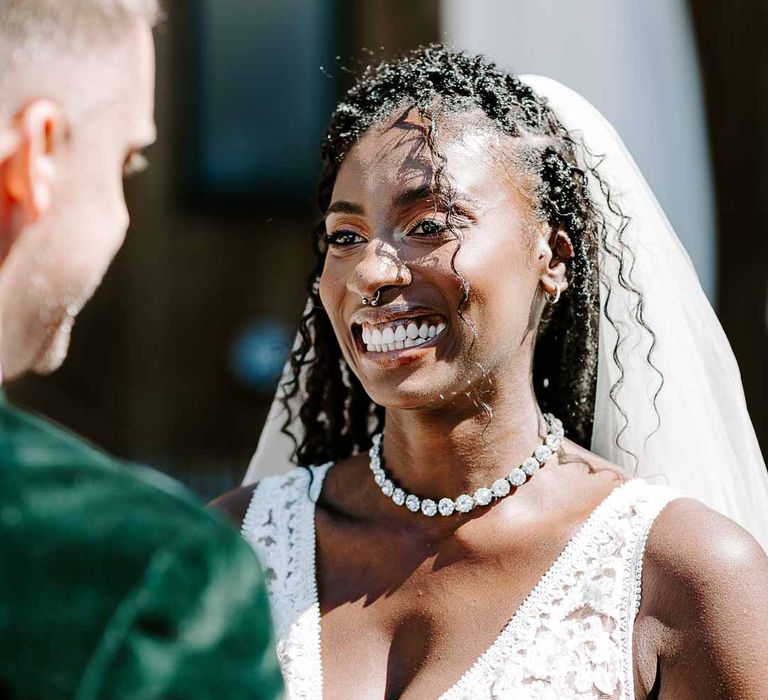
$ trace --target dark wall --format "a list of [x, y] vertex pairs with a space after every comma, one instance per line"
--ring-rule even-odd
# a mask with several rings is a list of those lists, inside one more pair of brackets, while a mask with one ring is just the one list
[[700, 55], [715, 177], [718, 241], [718, 288], [717, 311], [739, 362], [750, 412], [764, 455], [768, 449], [768, 265], [768, 130], [768, 4], [761, 2], [730, 3], [708, 0], [691, 0], [690, 5]]

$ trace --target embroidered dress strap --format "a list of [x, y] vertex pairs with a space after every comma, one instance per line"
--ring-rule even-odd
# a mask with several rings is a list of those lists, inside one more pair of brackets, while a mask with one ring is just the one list
[[315, 575], [315, 536], [314, 507], [330, 463], [317, 467], [298, 467], [286, 474], [265, 478], [255, 489], [242, 526], [242, 534], [255, 550], [265, 570], [277, 641], [277, 653], [285, 680], [287, 699], [322, 698], [322, 670], [320, 650], [320, 617]]
[[442, 696], [443, 700], [489, 700], [500, 698], [539, 700], [560, 698], [634, 700], [632, 635], [635, 616], [640, 605], [643, 552], [651, 525], [664, 506], [677, 495], [672, 490], [635, 479], [614, 490], [586, 521], [517, 611], [496, 641], [452, 688]]
[[669, 502], [681, 497], [680, 493], [666, 486], [655, 486], [638, 479], [638, 498], [632, 502], [631, 508], [636, 511], [635, 521], [633, 530], [634, 538], [628, 544], [625, 560], [627, 561], [627, 572], [625, 613], [626, 619], [624, 627], [623, 652], [623, 666], [627, 700], [634, 700], [634, 672], [633, 637], [634, 623], [641, 605], [642, 589], [642, 577], [645, 549], [651, 528], [657, 517]]

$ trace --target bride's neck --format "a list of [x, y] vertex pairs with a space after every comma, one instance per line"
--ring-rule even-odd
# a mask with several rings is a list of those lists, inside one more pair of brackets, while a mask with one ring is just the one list
[[478, 488], [506, 475], [532, 453], [544, 435], [543, 424], [532, 386], [527, 382], [515, 390], [496, 393], [485, 408], [471, 404], [453, 404], [439, 410], [419, 411], [388, 409], [383, 446], [384, 466], [397, 482], [410, 492], [429, 497], [456, 496], [462, 493], [472, 494]]

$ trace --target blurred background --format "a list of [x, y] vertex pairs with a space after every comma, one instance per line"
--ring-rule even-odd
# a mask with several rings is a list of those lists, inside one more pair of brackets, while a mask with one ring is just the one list
[[48, 415], [119, 456], [153, 465], [184, 481], [204, 499], [239, 484], [253, 452], [302, 308], [310, 262], [310, 232], [318, 214], [313, 205], [313, 185], [319, 170], [318, 143], [334, 103], [361, 67], [427, 42], [440, 41], [486, 53], [509, 70], [554, 76], [590, 99], [618, 129], [675, 226], [730, 339], [741, 368], [748, 404], [764, 454], [768, 445], [768, 276], [765, 222], [768, 218], [768, 48], [768, 3], [689, 0], [317, 0], [166, 0], [167, 20], [156, 30], [158, 143], [149, 151], [150, 171], [125, 184], [133, 223], [126, 242], [98, 293], [80, 316], [67, 365], [51, 378], [28, 377], [7, 388], [12, 400]]

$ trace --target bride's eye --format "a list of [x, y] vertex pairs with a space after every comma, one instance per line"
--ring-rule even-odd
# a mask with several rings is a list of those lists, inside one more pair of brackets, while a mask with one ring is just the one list
[[445, 233], [448, 229], [445, 224], [433, 219], [424, 219], [420, 221], [409, 230], [408, 235], [412, 235], [430, 238], [431, 237], [438, 237]]
[[336, 231], [326, 232], [324, 235], [325, 242], [330, 246], [342, 247], [356, 244], [364, 241], [363, 237], [353, 231], [347, 230], [338, 230]]

